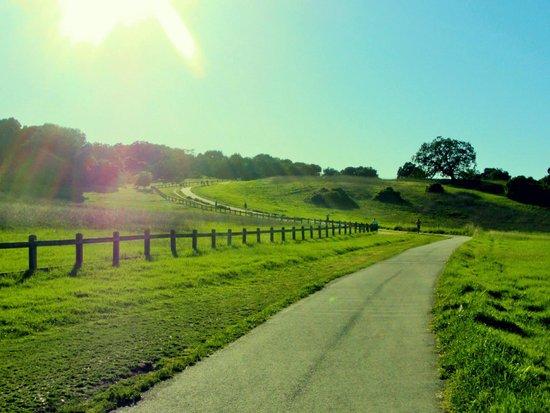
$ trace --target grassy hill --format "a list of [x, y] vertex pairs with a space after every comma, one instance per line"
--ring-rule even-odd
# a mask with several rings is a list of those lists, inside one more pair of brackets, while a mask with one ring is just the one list
[[[426, 187], [430, 182], [417, 180], [389, 180], [344, 176], [335, 177], [279, 177], [250, 181], [233, 181], [193, 189], [198, 194], [232, 205], [241, 207], [246, 201], [248, 208], [284, 214], [319, 218], [330, 214], [331, 219], [340, 220], [371, 220], [375, 217], [386, 227], [413, 227], [418, 217], [422, 220], [423, 228], [434, 230], [459, 230], [468, 231], [470, 227], [475, 226], [487, 229], [537, 231], [550, 231], [550, 210], [518, 203], [505, 197], [467, 189], [457, 188], [447, 185], [443, 194], [426, 193]], [[329, 191], [342, 188], [357, 204], [359, 208], [341, 208], [313, 202], [316, 196], [325, 190]], [[404, 201], [400, 203], [385, 202], [373, 199], [385, 187], [391, 187], [400, 193]]]

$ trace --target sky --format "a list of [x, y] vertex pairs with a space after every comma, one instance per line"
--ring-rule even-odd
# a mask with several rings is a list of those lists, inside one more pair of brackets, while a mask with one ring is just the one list
[[0, 0], [0, 118], [15, 117], [24, 125], [51, 123], [82, 129], [91, 142], [116, 143], [143, 140], [202, 152], [211, 148], [249, 156], [261, 153], [338, 168], [361, 165], [375, 166], [381, 177], [394, 178], [398, 167], [409, 160], [421, 144], [439, 135], [470, 141], [478, 153], [478, 167], [502, 167], [513, 175], [544, 176], [550, 161], [550, 1], [513, 1], [273, 0]]

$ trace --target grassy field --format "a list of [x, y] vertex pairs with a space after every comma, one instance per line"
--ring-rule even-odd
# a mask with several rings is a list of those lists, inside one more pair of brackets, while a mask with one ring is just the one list
[[[230, 228], [235, 232], [245, 227], [251, 229], [259, 226], [256, 218], [221, 214], [184, 207], [167, 202], [155, 194], [138, 191], [132, 188], [122, 188], [118, 192], [101, 194], [95, 193], [86, 193], [86, 201], [80, 204], [56, 201], [18, 200], [0, 196], [0, 242], [27, 241], [29, 234], [36, 234], [39, 240], [64, 239], [74, 239], [76, 233], [83, 233], [85, 237], [102, 237], [111, 236], [113, 231], [120, 231], [121, 235], [142, 234], [144, 229], [150, 228], [153, 233], [169, 233], [170, 229], [187, 232], [196, 229], [203, 232], [210, 232], [211, 228], [222, 232]], [[38, 264], [40, 268], [69, 267], [74, 263], [74, 247], [40, 247], [38, 253]], [[0, 274], [23, 271], [27, 268], [27, 249], [0, 250]], [[108, 244], [85, 245], [85, 264], [92, 262], [108, 262], [111, 256], [112, 245]], [[121, 258], [143, 258], [143, 244], [137, 241], [121, 243]], [[152, 255], [157, 258], [170, 255], [169, 240], [152, 240]], [[183, 253], [191, 247], [191, 240], [178, 240], [178, 245]], [[262, 220], [260, 226], [281, 226], [280, 222]], [[209, 240], [200, 239], [199, 248], [208, 248]], [[0, 283], [11, 282], [8, 278], [2, 277]], [[225, 240], [220, 239], [220, 245], [224, 245]]]
[[487, 232], [479, 234], [455, 253], [439, 280], [436, 291], [434, 327], [438, 340], [442, 377], [447, 380], [445, 391], [445, 406], [447, 410], [459, 412], [468, 411], [545, 412], [550, 411], [550, 235], [530, 235], [518, 233]]
[[415, 246], [434, 241], [438, 237], [403, 233], [379, 233], [282, 244], [226, 247], [192, 256], [156, 259], [152, 262], [130, 260], [117, 269], [101, 263], [86, 267], [74, 278], [62, 270], [39, 272], [23, 282], [0, 287], [0, 411], [104, 410], [136, 400], [141, 392], [238, 337], [280, 309], [320, 288], [328, 281]]
[[[319, 218], [330, 214], [331, 219], [360, 221], [371, 220], [376, 217], [384, 227], [395, 227], [412, 228], [419, 216], [422, 220], [424, 229], [451, 232], [471, 232], [473, 226], [488, 229], [538, 231], [550, 231], [550, 210], [518, 203], [504, 197], [471, 190], [455, 188], [445, 185], [445, 194], [436, 194], [426, 193], [427, 181], [401, 180], [387, 180], [368, 178], [339, 176], [337, 177], [280, 177], [251, 181], [236, 181], [194, 188], [197, 194], [229, 204], [240, 207], [247, 201], [248, 208], [296, 216], [302, 216]], [[344, 210], [319, 207], [308, 201], [321, 188], [343, 188], [359, 205], [358, 209]], [[406, 202], [402, 204], [383, 203], [372, 199], [378, 192], [389, 186], [400, 192]]]

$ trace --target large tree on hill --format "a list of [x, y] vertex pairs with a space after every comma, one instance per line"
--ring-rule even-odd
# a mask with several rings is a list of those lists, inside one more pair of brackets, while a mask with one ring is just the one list
[[420, 165], [427, 174], [427, 176], [432, 177], [438, 174], [450, 177], [453, 182], [460, 174], [475, 168], [476, 162], [476, 154], [472, 145], [467, 142], [439, 136], [429, 143], [423, 143], [418, 151], [413, 157], [413, 161]]

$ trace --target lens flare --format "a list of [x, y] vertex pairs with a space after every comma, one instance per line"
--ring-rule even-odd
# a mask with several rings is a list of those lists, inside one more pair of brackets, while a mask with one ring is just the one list
[[148, 19], [156, 19], [177, 51], [186, 59], [191, 61], [197, 57], [197, 47], [192, 35], [185, 25], [177, 11], [169, 0], [58, 0], [62, 15], [60, 26], [61, 33], [75, 43], [86, 42], [97, 45], [104, 41], [115, 28], [120, 25], [130, 26]]

